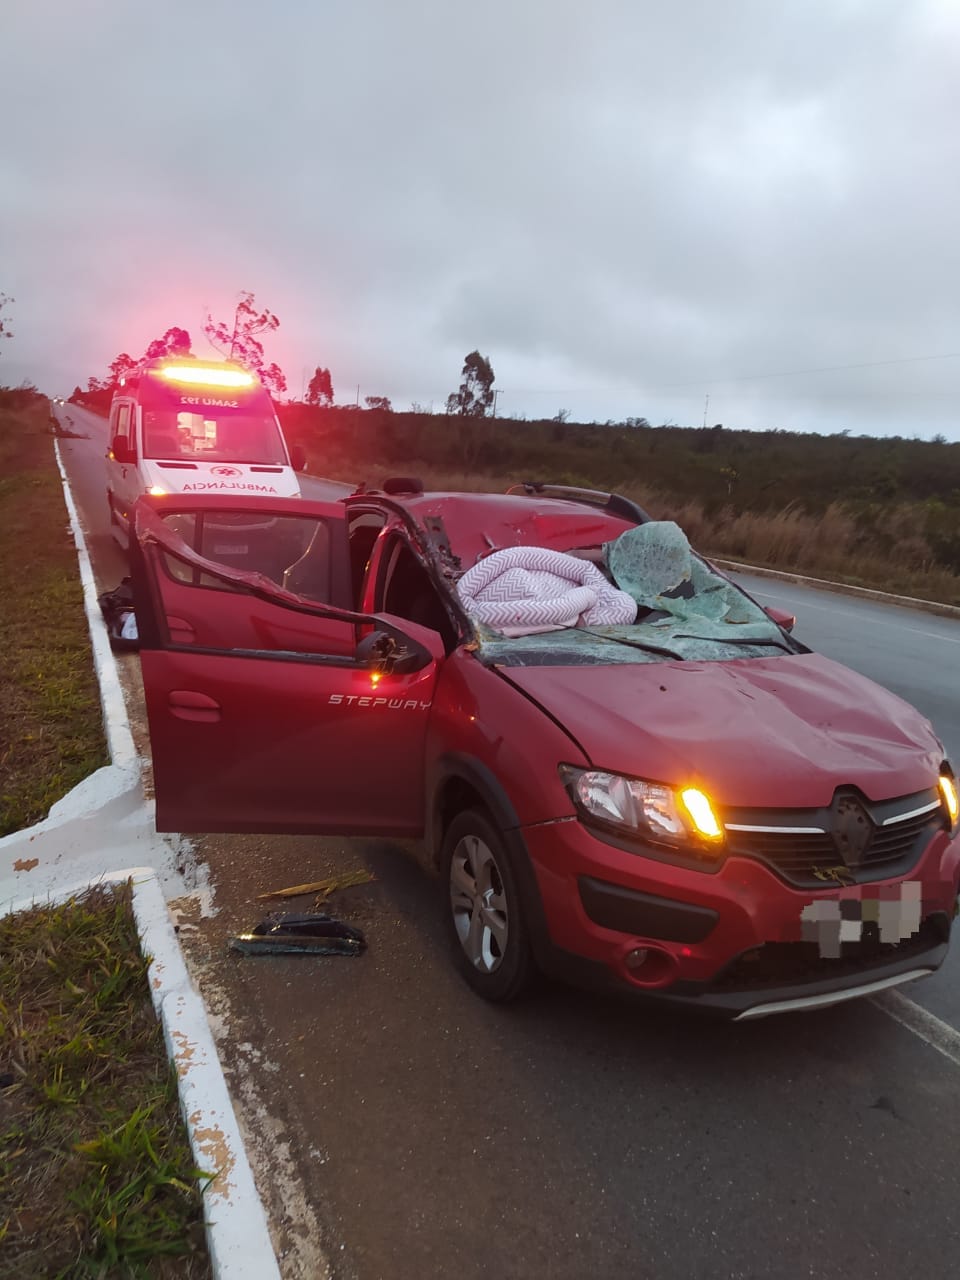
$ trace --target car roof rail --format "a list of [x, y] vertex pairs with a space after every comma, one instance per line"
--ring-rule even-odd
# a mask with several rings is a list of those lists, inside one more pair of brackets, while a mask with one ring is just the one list
[[534, 481], [525, 481], [512, 486], [507, 490], [507, 494], [522, 494], [564, 498], [603, 508], [611, 514], [638, 524], [650, 522], [652, 518], [645, 510], [632, 500], [619, 494], [566, 485]]

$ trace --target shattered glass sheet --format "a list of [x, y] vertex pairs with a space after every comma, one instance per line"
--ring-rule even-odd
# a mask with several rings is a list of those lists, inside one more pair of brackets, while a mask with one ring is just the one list
[[693, 556], [687, 537], [675, 522], [656, 520], [629, 530], [604, 547], [605, 560], [617, 586], [637, 600], [639, 606], [664, 611], [679, 619], [744, 624], [757, 620], [757, 610], [739, 591]]
[[[730, 624], [708, 624], [693, 635], [690, 622], [671, 618], [662, 622], [651, 622], [615, 627], [570, 628], [542, 634], [511, 638], [483, 625], [477, 625], [478, 651], [483, 660], [502, 665], [549, 665], [628, 664], [670, 661], [716, 661], [769, 656], [789, 651], [778, 628], [770, 622], [737, 625], [735, 640], [730, 639]], [[707, 626], [724, 632], [716, 635], [703, 634]]]

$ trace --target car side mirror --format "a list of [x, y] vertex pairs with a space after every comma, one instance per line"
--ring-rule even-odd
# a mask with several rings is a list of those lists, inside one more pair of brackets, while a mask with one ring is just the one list
[[432, 658], [429, 652], [410, 638], [380, 630], [376, 630], [361, 639], [356, 648], [356, 659], [359, 664], [386, 675], [415, 673], [428, 665]]
[[136, 461], [136, 452], [126, 437], [119, 435], [115, 435], [111, 441], [110, 448], [112, 454], [115, 460], [121, 463], [130, 463]]
[[765, 607], [765, 611], [768, 616], [784, 630], [789, 633], [792, 631], [796, 623], [796, 616], [773, 607]]
[[289, 449], [292, 468], [297, 472], [304, 471], [306, 464], [306, 454], [302, 445], [298, 444], [292, 444]]

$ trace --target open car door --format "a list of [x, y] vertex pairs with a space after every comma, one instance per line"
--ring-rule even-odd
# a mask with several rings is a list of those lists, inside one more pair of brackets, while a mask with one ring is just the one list
[[178, 497], [140, 499], [135, 510], [131, 562], [154, 773], [158, 831], [417, 835], [423, 830], [425, 733], [443, 644], [433, 632], [400, 619], [353, 612], [344, 505], [287, 499]]

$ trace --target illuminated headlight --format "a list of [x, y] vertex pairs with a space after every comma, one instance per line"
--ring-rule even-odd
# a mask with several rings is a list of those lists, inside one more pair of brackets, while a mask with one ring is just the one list
[[675, 788], [598, 770], [584, 770], [562, 764], [561, 775], [577, 807], [584, 817], [660, 843], [675, 845], [719, 847], [723, 840], [723, 829], [706, 794], [694, 787]]
[[951, 829], [957, 824], [959, 808], [957, 785], [952, 773], [945, 767], [939, 778], [939, 787], [943, 806]]

